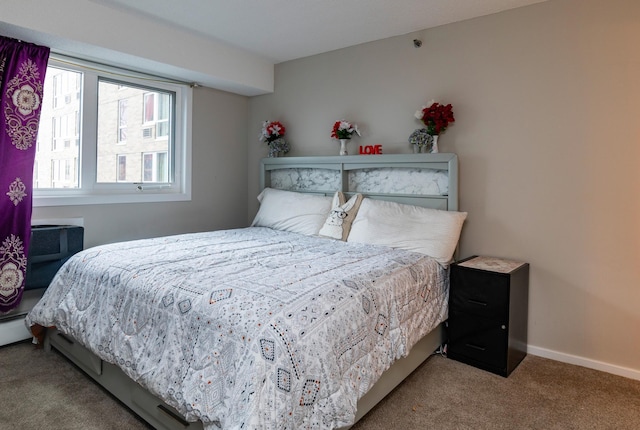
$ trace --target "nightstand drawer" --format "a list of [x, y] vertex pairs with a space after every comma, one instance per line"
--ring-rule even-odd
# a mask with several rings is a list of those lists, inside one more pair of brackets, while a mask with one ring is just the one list
[[463, 314], [451, 313], [450, 317], [448, 355], [452, 358], [459, 359], [465, 357], [493, 368], [498, 369], [506, 369], [508, 332], [507, 326], [493, 320], [470, 317]]
[[452, 310], [460, 312], [466, 312], [473, 315], [490, 318], [499, 319], [504, 319], [507, 317], [509, 300], [509, 278], [497, 275], [493, 273], [473, 270], [461, 270], [457, 267], [453, 267], [451, 273], [451, 282], [458, 287], [451, 290], [450, 305]]

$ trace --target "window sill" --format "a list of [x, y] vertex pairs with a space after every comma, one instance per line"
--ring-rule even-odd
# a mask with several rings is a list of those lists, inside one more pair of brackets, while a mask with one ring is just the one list
[[33, 199], [33, 207], [70, 206], [109, 204], [142, 203], [187, 201], [191, 200], [191, 192], [175, 192], [169, 193], [165, 192], [143, 191], [145, 192], [114, 194], [97, 194], [87, 195], [79, 194], [63, 196], [58, 195], [44, 196], [35, 195]]

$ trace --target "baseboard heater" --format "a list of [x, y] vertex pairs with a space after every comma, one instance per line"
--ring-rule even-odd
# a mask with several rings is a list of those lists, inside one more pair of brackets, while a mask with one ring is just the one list
[[82, 250], [84, 245], [84, 228], [80, 226], [66, 225], [37, 225], [32, 227], [25, 282], [25, 289], [21, 303], [18, 307], [0, 317], [0, 346], [30, 338], [30, 334], [24, 325], [24, 317], [33, 307], [42, 296], [60, 267], [74, 254]]

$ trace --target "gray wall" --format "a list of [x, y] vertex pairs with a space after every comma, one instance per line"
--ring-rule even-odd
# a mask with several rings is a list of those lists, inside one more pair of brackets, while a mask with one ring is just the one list
[[47, 207], [34, 207], [33, 219], [84, 217], [86, 247], [118, 241], [197, 231], [241, 227], [246, 226], [245, 215], [247, 211], [247, 129], [248, 101], [247, 97], [207, 88], [195, 88], [193, 96], [192, 147], [192, 200], [185, 202]]
[[[460, 162], [460, 209], [470, 213], [461, 238], [461, 256], [480, 254], [524, 260], [531, 264], [529, 330], [530, 349], [536, 354], [599, 367], [640, 378], [640, 345], [637, 332], [640, 324], [640, 134], [640, 3], [635, 0], [552, 0], [540, 4], [276, 65], [274, 93], [249, 100], [248, 170], [249, 184], [249, 220], [255, 215], [259, 159], [267, 154], [266, 146], [256, 141], [263, 119], [283, 120], [293, 149], [290, 155], [338, 155], [338, 144], [328, 137], [333, 122], [344, 117], [359, 124], [365, 135], [351, 142], [352, 153], [359, 144], [383, 144], [384, 153], [410, 152], [406, 139], [419, 124], [413, 117], [414, 111], [431, 99], [453, 104], [457, 122], [440, 138], [440, 151], [458, 153]], [[423, 47], [415, 49], [413, 39], [422, 38]]]

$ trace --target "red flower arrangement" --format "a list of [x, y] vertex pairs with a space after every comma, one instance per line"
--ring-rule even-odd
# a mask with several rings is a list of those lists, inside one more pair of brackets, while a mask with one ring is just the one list
[[278, 121], [264, 121], [262, 125], [262, 129], [259, 137], [259, 141], [268, 143], [269, 149], [269, 157], [274, 157], [290, 152], [290, 144], [283, 138], [286, 131], [285, 125]]
[[350, 139], [354, 133], [359, 136], [361, 135], [357, 125], [356, 125], [344, 120], [339, 120], [334, 123], [331, 134], [331, 138], [336, 139]]
[[264, 121], [262, 125], [262, 129], [259, 138], [260, 141], [266, 141], [268, 144], [279, 138], [283, 137], [286, 131], [285, 126], [281, 122], [277, 121]]
[[423, 122], [427, 129], [427, 133], [431, 135], [438, 135], [446, 130], [450, 123], [453, 123], [455, 120], [451, 104], [443, 105], [437, 102], [432, 101], [429, 106], [424, 106], [415, 113], [415, 117]]

